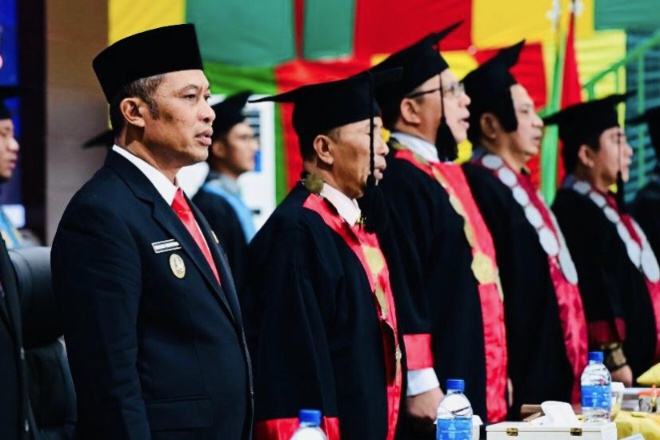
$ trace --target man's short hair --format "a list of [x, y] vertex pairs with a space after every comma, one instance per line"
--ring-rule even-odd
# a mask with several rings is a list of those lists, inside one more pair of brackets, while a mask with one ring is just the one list
[[136, 80], [120, 88], [116, 94], [111, 100], [109, 110], [111, 124], [115, 137], [125, 126], [125, 119], [120, 109], [120, 105], [123, 100], [130, 97], [135, 97], [139, 98], [145, 102], [153, 118], [158, 118], [158, 108], [157, 103], [154, 97], [155, 92], [165, 78], [162, 74]]
[[579, 144], [566, 143], [563, 147], [562, 152], [562, 156], [566, 173], [573, 173], [579, 162], [579, 158], [578, 156], [580, 148], [583, 144], [595, 152], [598, 152], [600, 148], [600, 136], [593, 136], [585, 142], [581, 142]]
[[340, 136], [340, 127], [331, 129], [327, 130], [314, 134], [304, 134], [299, 135], [299, 144], [301, 156], [304, 160], [309, 160], [313, 158], [315, 154], [315, 150], [313, 145], [315, 137], [319, 135], [323, 135], [327, 136], [336, 142]]

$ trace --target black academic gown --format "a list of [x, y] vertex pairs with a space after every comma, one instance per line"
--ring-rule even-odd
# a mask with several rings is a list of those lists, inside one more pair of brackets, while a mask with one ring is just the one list
[[[283, 435], [296, 427], [298, 411], [304, 407], [322, 410], [324, 428], [339, 425], [341, 440], [384, 440], [388, 429], [386, 374], [381, 329], [368, 279], [361, 263], [344, 239], [327, 225], [319, 214], [302, 206], [308, 197], [314, 197], [302, 184], [298, 184], [278, 207], [249, 244], [249, 261], [251, 270], [260, 276], [249, 277], [241, 300], [250, 350], [253, 359], [255, 383], [255, 440], [288, 438]], [[338, 439], [337, 432], [328, 435], [330, 439]]]
[[[387, 201], [389, 209], [389, 227], [379, 236], [383, 250], [392, 267], [401, 267], [402, 270], [392, 271], [391, 276], [404, 335], [430, 334], [433, 366], [443, 389], [447, 378], [463, 378], [466, 385], [465, 392], [471, 403], [474, 412], [486, 422], [486, 369], [483, 324], [478, 286], [471, 269], [472, 251], [463, 231], [464, 219], [451, 207], [448, 194], [439, 183], [407, 160], [395, 158], [397, 150], [390, 145], [385, 176], [379, 185]], [[408, 347], [407, 356], [410, 366], [415, 354]]]
[[29, 408], [26, 377], [25, 356], [23, 347], [22, 336], [21, 314], [15, 277], [4, 241], [0, 239], [0, 280], [4, 295], [0, 294], [0, 439], [7, 440], [25, 440], [30, 438], [30, 425], [28, 421]]
[[234, 209], [226, 199], [221, 196], [200, 188], [194, 196], [192, 200], [202, 213], [218, 238], [222, 248], [225, 252], [236, 284], [237, 292], [242, 292], [244, 278], [247, 274], [247, 249], [248, 243], [238, 218]]
[[[193, 214], [208, 246], [222, 282], [220, 286], [199, 247], [176, 214], [141, 171], [118, 153], [110, 151], [102, 168], [75, 195], [65, 210], [53, 243], [51, 259], [54, 292], [60, 308], [71, 369], [78, 400], [77, 439], [111, 440], [136, 439], [189, 440], [250, 439], [252, 403], [251, 372], [238, 301], [228, 265], [204, 218], [191, 203]], [[172, 247], [161, 247], [165, 241]]]
[[653, 179], [638, 192], [634, 202], [631, 207], [631, 212], [644, 232], [656, 256], [660, 258], [660, 178], [654, 175]]
[[615, 328], [615, 320], [623, 320], [625, 327], [625, 338], [623, 350], [633, 373], [633, 379], [637, 377], [653, 365], [657, 339], [654, 313], [644, 276], [633, 264], [629, 258], [624, 243], [618, 234], [615, 224], [609, 221], [601, 209], [588, 197], [570, 189], [560, 189], [552, 206], [578, 270], [579, 284], [589, 328], [591, 348], [598, 349], [593, 341], [599, 337], [604, 323], [611, 329]]
[[509, 371], [514, 391], [514, 401], [510, 411], [510, 418], [518, 419], [520, 406], [527, 403], [538, 404], [547, 400], [571, 401], [573, 377], [564, 342], [556, 295], [550, 273], [548, 258], [540, 243], [536, 230], [528, 221], [522, 208], [514, 199], [511, 189], [494, 176], [491, 171], [478, 165], [466, 163], [464, 169], [474, 197], [491, 232], [495, 245], [504, 298], [504, 307], [509, 359]]

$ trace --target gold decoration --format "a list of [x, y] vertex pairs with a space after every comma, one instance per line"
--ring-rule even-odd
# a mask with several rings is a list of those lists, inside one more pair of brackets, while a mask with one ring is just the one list
[[303, 185], [312, 193], [316, 194], [320, 194], [323, 187], [324, 182], [322, 177], [318, 174], [313, 173], [309, 173], [303, 180]]
[[220, 244], [218, 238], [215, 233], [216, 232], [212, 231], [211, 232], [214, 239], [217, 244]]
[[474, 232], [474, 230], [471, 225], [466, 219], [464, 222], [464, 228], [463, 228], [465, 236], [471, 248], [474, 248], [476, 245], [476, 240]]
[[385, 267], [385, 261], [383, 256], [381, 252], [378, 248], [363, 245], [363, 250], [367, 264], [375, 278], [377, 277]]
[[181, 257], [178, 254], [174, 253], [169, 256], [169, 262], [172, 272], [177, 278], [182, 279], [184, 278], [186, 271], [185, 263]]
[[[442, 187], [446, 189], [448, 183], [445, 178], [436, 167], [431, 167], [432, 173], [438, 182], [439, 183], [440, 183]], [[450, 202], [451, 200], [452, 195], [450, 193]], [[453, 202], [452, 205], [453, 207]]]
[[401, 372], [402, 356], [402, 352], [400, 347], [397, 343], [397, 345], [395, 349], [395, 364], [396, 368], [395, 375], [395, 379], [400, 376]]
[[496, 271], [492, 260], [488, 256], [478, 250], [474, 255], [471, 267], [474, 275], [477, 280], [480, 284], [486, 284], [491, 283], [495, 281], [495, 277]]
[[374, 293], [377, 300], [381, 316], [381, 319], [386, 320], [389, 309], [385, 293], [381, 287], [377, 285]]
[[499, 274], [499, 270], [496, 269], [496, 275], [495, 281], [499, 295], [501, 301], [504, 302], [504, 298], [503, 289], [501, 284], [501, 280]]

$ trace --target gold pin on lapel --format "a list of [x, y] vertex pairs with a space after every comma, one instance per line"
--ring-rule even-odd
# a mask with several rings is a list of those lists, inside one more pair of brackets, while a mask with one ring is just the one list
[[219, 242], [218, 238], [215, 233], [214, 231], [211, 231], [213, 237], [216, 243], [219, 244]]
[[177, 278], [182, 279], [184, 278], [186, 271], [185, 265], [183, 260], [178, 254], [174, 253], [170, 255], [169, 260], [170, 267], [173, 273]]

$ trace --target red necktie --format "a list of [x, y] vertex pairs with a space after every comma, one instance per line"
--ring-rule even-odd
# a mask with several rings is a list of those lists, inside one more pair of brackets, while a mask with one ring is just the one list
[[193, 213], [188, 204], [185, 198], [182, 190], [178, 188], [172, 203], [172, 207], [175, 212], [195, 241], [205, 257], [217, 280], [220, 284], [220, 278], [212, 257], [208, 246], [195, 220]]

